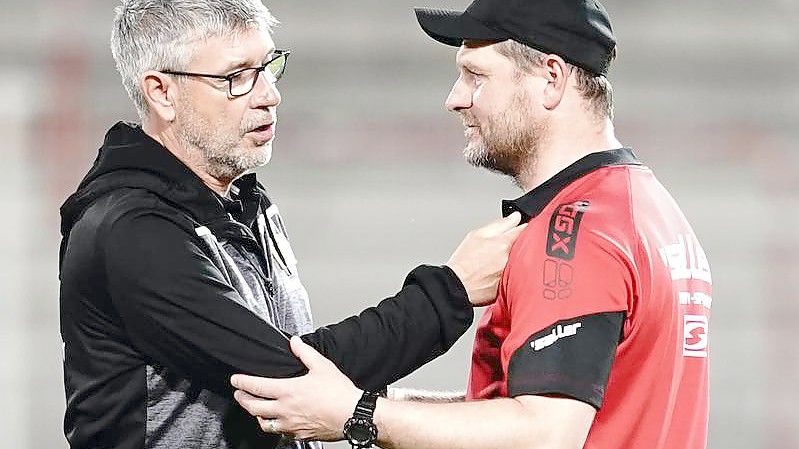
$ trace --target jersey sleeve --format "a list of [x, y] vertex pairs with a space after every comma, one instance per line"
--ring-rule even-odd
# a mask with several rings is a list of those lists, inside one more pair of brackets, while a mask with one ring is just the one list
[[511, 320], [510, 333], [503, 344], [502, 356], [507, 368], [508, 395], [512, 397], [523, 395], [562, 395], [582, 401], [600, 409], [611, 367], [634, 294], [634, 267], [631, 255], [622, 239], [613, 237], [613, 225], [586, 201], [558, 205], [549, 216], [542, 215], [534, 219], [515, 246], [501, 286], [504, 310]]

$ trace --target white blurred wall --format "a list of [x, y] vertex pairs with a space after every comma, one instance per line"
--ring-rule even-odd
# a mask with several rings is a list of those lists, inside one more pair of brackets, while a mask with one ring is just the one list
[[[799, 8], [795, 0], [653, 1], [606, 0], [620, 44], [620, 55], [610, 75], [616, 90], [618, 135], [652, 166], [683, 207], [709, 255], [714, 276], [711, 449], [799, 448], [799, 432], [793, 410], [798, 399], [799, 355], [796, 350], [799, 292], [799, 154], [799, 89], [796, 84]], [[442, 103], [454, 78], [454, 50], [430, 41], [416, 26], [411, 6], [465, 7], [469, 2], [449, 0], [341, 1], [276, 0], [267, 4], [284, 24], [276, 32], [277, 45], [293, 49], [286, 76], [279, 85], [283, 98], [274, 159], [260, 174], [276, 198], [286, 219], [318, 325], [339, 320], [397, 290], [407, 270], [419, 263], [443, 263], [465, 232], [499, 215], [499, 199], [519, 196], [508, 180], [468, 167], [460, 157], [462, 135], [459, 122], [444, 111]], [[64, 403], [58, 323], [57, 271], [58, 207], [93, 160], [105, 130], [117, 120], [136, 118], [114, 70], [107, 42], [115, 2], [104, 0], [5, 0], [0, 17], [0, 157], [6, 171], [0, 191], [4, 217], [0, 225], [0, 367], [0, 448], [65, 448], [61, 425]], [[465, 387], [471, 343], [469, 334], [449, 353], [400, 383], [408, 386], [453, 389]]]

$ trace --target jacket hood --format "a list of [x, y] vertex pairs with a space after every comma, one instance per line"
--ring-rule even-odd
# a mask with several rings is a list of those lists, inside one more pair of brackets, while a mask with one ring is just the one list
[[[200, 223], [210, 222], [226, 215], [225, 208], [218, 196], [203, 183], [201, 179], [168, 150], [145, 133], [139, 125], [119, 122], [107, 132], [104, 142], [92, 167], [80, 183], [76, 192], [65, 201], [60, 210], [62, 222], [61, 229], [62, 236], [66, 237], [75, 223], [96, 199], [119, 188], [135, 188], [144, 189], [153, 193], [173, 206], [186, 212]], [[235, 182], [237, 186], [248, 190], [256, 188], [255, 174], [245, 176]]]

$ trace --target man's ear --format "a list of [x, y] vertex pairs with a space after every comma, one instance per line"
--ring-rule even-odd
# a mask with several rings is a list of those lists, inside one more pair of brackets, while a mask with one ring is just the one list
[[544, 91], [543, 104], [546, 109], [551, 110], [557, 107], [562, 100], [565, 94], [569, 72], [569, 65], [559, 56], [554, 54], [550, 54], [545, 57], [542, 69], [543, 75], [547, 81], [547, 85]]
[[178, 95], [179, 87], [173, 78], [161, 72], [150, 70], [144, 73], [141, 82], [141, 87], [144, 97], [149, 107], [150, 112], [156, 115], [161, 119], [167, 122], [172, 122], [175, 118], [176, 114], [174, 101]]

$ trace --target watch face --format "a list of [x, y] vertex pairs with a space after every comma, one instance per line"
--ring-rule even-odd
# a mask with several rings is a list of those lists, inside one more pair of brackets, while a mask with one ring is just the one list
[[350, 430], [350, 438], [356, 441], [361, 442], [365, 442], [369, 440], [371, 436], [371, 433], [367, 427], [359, 425], [353, 425]]
[[358, 418], [352, 418], [346, 423], [344, 431], [345, 436], [350, 443], [354, 445], [364, 445], [373, 443], [376, 438], [376, 426], [372, 423], [366, 420]]

